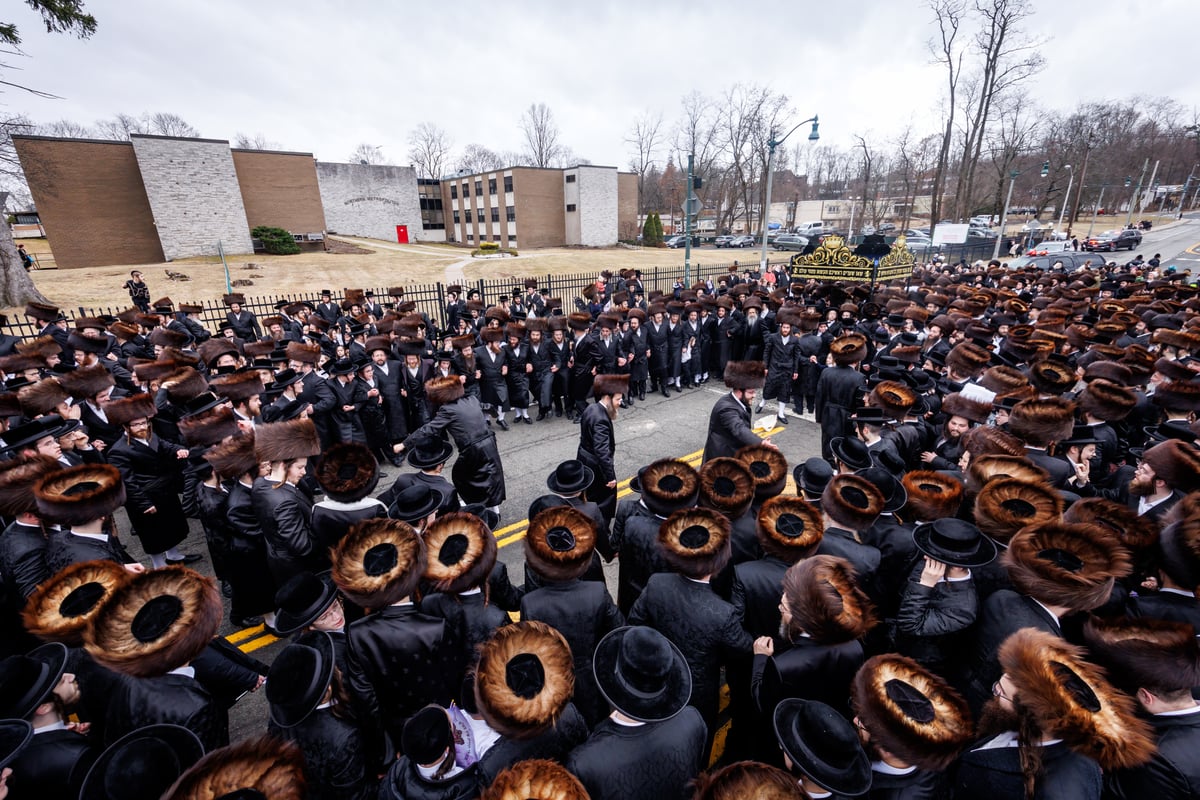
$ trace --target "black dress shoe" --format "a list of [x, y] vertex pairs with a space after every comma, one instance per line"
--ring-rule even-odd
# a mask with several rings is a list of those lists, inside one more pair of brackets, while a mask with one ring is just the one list
[[561, 418], [563, 415], [563, 411], [560, 409], [556, 409], [554, 413], [556, 418]]
[[619, 406], [620, 408], [625, 409], [629, 408], [629, 403], [625, 400], [624, 399], [620, 402]]
[[185, 554], [181, 559], [175, 559], [167, 558], [166, 560], [169, 565], [191, 564], [202, 560], [203, 556], [196, 554]]
[[502, 419], [498, 419], [497, 422], [498, 425], [502, 430], [506, 431], [510, 430], [510, 425], [506, 420]]
[[231, 585], [226, 581], [221, 581], [221, 589], [222, 595], [226, 598], [232, 598], [233, 594], [233, 589]]
[[544, 420], [548, 416], [548, 412], [543, 410], [544, 411], [540, 411], [536, 419], [539, 422]]
[[235, 627], [244, 628], [250, 628], [260, 625], [264, 623], [263, 617], [259, 616], [243, 617], [240, 618], [231, 616], [230, 621]]
[[789, 424], [788, 418], [786, 416], [782, 417], [777, 417], [777, 423], [785, 426]]
[[528, 425], [532, 425], [533, 421], [530, 417], [524, 416], [519, 418], [521, 422]]
[[661, 392], [664, 398], [665, 397], [670, 397], [670, 393], [667, 387], [664, 385], [662, 388]]
[[645, 391], [646, 390], [642, 389], [638, 391], [638, 400], [641, 401], [645, 401]]

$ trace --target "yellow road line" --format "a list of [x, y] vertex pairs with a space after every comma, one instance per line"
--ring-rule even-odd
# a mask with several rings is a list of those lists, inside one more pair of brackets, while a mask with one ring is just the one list
[[246, 628], [232, 633], [225, 637], [228, 642], [236, 643], [253, 638], [265, 632], [265, 624], [260, 624], [250, 628]]
[[731, 721], [727, 721], [719, 728], [714, 737], [708, 768], [712, 768], [723, 755], [725, 747], [726, 740], [731, 727]]
[[274, 643], [280, 641], [280, 638], [268, 633], [252, 640], [238, 645], [239, 649], [243, 652], [248, 653]]

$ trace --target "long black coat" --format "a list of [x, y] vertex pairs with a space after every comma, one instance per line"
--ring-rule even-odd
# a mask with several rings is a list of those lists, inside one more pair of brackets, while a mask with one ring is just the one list
[[478, 645], [488, 640], [497, 629], [512, 622], [508, 614], [497, 605], [487, 601], [481, 590], [466, 594], [433, 593], [425, 595], [421, 600], [419, 606], [422, 613], [448, 620], [451, 625], [465, 625], [466, 633], [466, 652], [474, 653]]
[[109, 560], [122, 564], [133, 563], [134, 560], [117, 541], [110, 536], [102, 541], [74, 534], [65, 530], [52, 533], [48, 540], [45, 553], [46, 567], [52, 575], [73, 564], [93, 560]]
[[375, 795], [377, 783], [368, 770], [365, 756], [366, 752], [359, 727], [334, 715], [331, 709], [318, 709], [297, 725], [289, 728], [281, 728], [273, 723], [268, 725], [268, 732], [282, 740], [294, 742], [304, 754], [304, 772], [307, 784], [305, 797], [309, 800], [364, 800]]
[[710, 413], [708, 429], [703, 458], [705, 462], [717, 457], [733, 457], [737, 451], [744, 446], [760, 444], [762, 439], [752, 431], [751, 411], [731, 394], [724, 394], [714, 405]]
[[285, 482], [277, 484], [266, 478], [260, 477], [254, 480], [251, 496], [264, 540], [270, 572], [277, 586], [282, 586], [288, 579], [303, 571], [320, 571], [328, 555], [320, 553], [310, 525], [312, 503], [295, 485]]
[[181, 725], [197, 735], [207, 752], [229, 744], [227, 712], [196, 679], [178, 674], [168, 674], [160, 677], [139, 679], [131, 677], [120, 682], [110, 705], [105, 733], [106, 746], [138, 728], [161, 723]]
[[24, 600], [44, 581], [51, 576], [45, 560], [47, 541], [40, 528], [13, 521], [0, 535], [0, 576], [3, 580], [6, 596], [17, 601], [18, 608], [24, 605]]
[[596, 726], [588, 740], [568, 755], [566, 767], [581, 780], [592, 800], [683, 800], [692, 796], [688, 785], [704, 767], [703, 758], [707, 734], [702, 717], [694, 708], [687, 707], [669, 720], [637, 726], [624, 726], [608, 718]]
[[1066, 459], [1056, 457], [1048, 454], [1042, 449], [1027, 446], [1025, 455], [1031, 462], [1049, 472], [1051, 485], [1058, 489], [1066, 489], [1068, 481], [1075, 477], [1074, 469]]
[[708, 584], [694, 581], [677, 574], [656, 574], [651, 577], [632, 609], [629, 618], [630, 625], [646, 625], [660, 632], [681, 650], [692, 672], [693, 688], [689, 704], [700, 711], [709, 730], [714, 730], [718, 709], [722, 667], [733, 657], [750, 653], [753, 643], [751, 637], [742, 627], [734, 607], [716, 595]]
[[387, 374], [376, 364], [373, 371], [374, 378], [384, 402], [383, 407], [389, 440], [393, 442], [400, 441], [406, 436], [408, 431], [406, 411], [406, 399], [401, 397], [400, 390], [401, 372], [403, 365], [400, 361], [390, 358], [386, 362]]
[[816, 394], [816, 418], [822, 429], [822, 455], [828, 459], [833, 455], [827, 446], [833, 438], [845, 436], [849, 433], [848, 418], [858, 406], [866, 384], [866, 377], [854, 367], [839, 367], [824, 369], [817, 381]]
[[1168, 591], [1140, 594], [1135, 598], [1129, 598], [1129, 615], [1190, 624], [1200, 636], [1200, 602], [1193, 596], [1183, 595]]
[[[991, 749], [975, 749], [964, 752], [957, 765], [954, 776], [952, 797], [956, 800], [1025, 800], [1024, 783], [1018, 747], [1000, 747]], [[1102, 787], [1101, 770], [1094, 761], [1073, 752], [1062, 742], [1042, 747], [1042, 775], [1037, 781], [1034, 800], [1100, 800]]]
[[[366, 443], [366, 435], [360, 415], [360, 411], [367, 400], [365, 388], [359, 381], [352, 380], [344, 384], [337, 376], [328, 378], [325, 384], [335, 401], [326, 418], [333, 441]], [[343, 410], [347, 406], [351, 406], [352, 410]]]
[[1000, 646], [1008, 636], [1020, 629], [1028, 627], [1044, 631], [1058, 637], [1062, 637], [1061, 625], [1051, 614], [1031, 598], [1009, 590], [997, 590], [983, 600], [976, 632], [974, 652], [965, 693], [973, 711], [977, 712], [991, 695], [993, 684], [1000, 678], [1002, 671], [997, 658]]
[[488, 427], [478, 400], [467, 395], [454, 402], [441, 406], [434, 417], [405, 440], [405, 447], [409, 449], [432, 445], [436, 438], [451, 437], [458, 450], [458, 456], [452, 469], [453, 483], [465, 503], [481, 503], [488, 507], [500, 505], [506, 497], [503, 467], [493, 433]]
[[348, 504], [328, 499], [315, 503], [312, 508], [310, 526], [316, 547], [322, 556], [323, 563], [328, 562], [328, 550], [338, 543], [352, 525], [367, 519], [387, 517], [387, 506], [377, 499], [369, 497]]
[[413, 604], [386, 607], [352, 623], [347, 630], [347, 684], [360, 706], [360, 719], [382, 724], [395, 746], [399, 746], [404, 725], [408, 718], [426, 704], [433, 703], [448, 707], [459, 691], [466, 655], [465, 646], [466, 632], [460, 620], [449, 620], [422, 614]]
[[571, 346], [571, 356], [568, 365], [568, 391], [570, 399], [577, 404], [586, 402], [591, 397], [594, 373], [602, 359], [595, 338], [589, 335], [573, 339]]
[[452, 484], [441, 475], [430, 474], [423, 472], [407, 472], [399, 474], [391, 486], [376, 498], [387, 507], [391, 505], [399, 494], [407, 488], [416, 484], [424, 484], [437, 491], [445, 498], [438, 510], [440, 515], [460, 510], [461, 505], [457, 492]]
[[492, 353], [488, 347], [475, 354], [475, 364], [480, 391], [480, 402], [507, 410], [510, 404], [507, 379], [508, 367], [508, 351], [502, 347], [498, 353]]
[[871, 788], [865, 796], [868, 800], [941, 800], [947, 796], [946, 777], [941, 773], [917, 769], [906, 774], [899, 775], [876, 771], [872, 772]]
[[1158, 749], [1150, 762], [1138, 768], [1114, 771], [1107, 774], [1105, 784], [1106, 796], [1123, 800], [1135, 800], [1139, 798], [1178, 798], [1200, 796], [1200, 712], [1169, 716], [1155, 715], [1149, 720], [1154, 727]]
[[576, 684], [573, 700], [586, 719], [589, 725], [593, 725], [609, 712], [607, 704], [597, 690], [591, 665], [596, 644], [608, 633], [624, 624], [624, 619], [611, 597], [604, 583], [578, 580], [561, 583], [549, 583], [524, 595], [520, 604], [520, 619], [545, 622], [559, 631], [569, 644], [575, 665]]
[[587, 497], [598, 505], [605, 519], [610, 521], [615, 514], [616, 498], [616, 489], [607, 487], [608, 483], [617, 480], [614, 462], [616, 444], [613, 424], [606, 409], [599, 403], [593, 403], [584, 410], [580, 423], [580, 438], [576, 458], [594, 472], [593, 482], [587, 490]]
[[945, 665], [957, 655], [960, 661], [963, 653], [971, 651], [968, 640], [970, 631], [978, 616], [979, 602], [973, 578], [949, 582], [943, 581], [930, 588], [919, 582], [924, 563], [914, 568], [903, 590], [895, 620], [895, 645], [898, 651], [943, 674]]
[[533, 739], [521, 740], [501, 736], [484, 754], [476, 764], [483, 785], [489, 785], [500, 771], [520, 761], [535, 759], [549, 759], [560, 762], [566, 757], [568, 753], [587, 739], [589, 732], [588, 724], [572, 702], [567, 704], [553, 727]]
[[78, 796], [85, 776], [100, 752], [85, 735], [70, 730], [62, 729], [36, 734], [28, 745], [10, 765], [13, 772], [6, 783], [13, 798], [74, 798]]
[[420, 776], [415, 765], [406, 757], [401, 757], [392, 764], [379, 786], [378, 800], [475, 800], [486, 785], [482, 783], [475, 764], [448, 779], [440, 781], [431, 781]]
[[530, 377], [533, 373], [525, 368], [532, 368], [528, 345], [520, 341], [515, 348], [505, 343], [502, 349], [506, 355], [506, 361], [508, 368], [508, 373], [506, 377], [509, 404], [514, 408], [529, 408]]
[[781, 615], [779, 609], [783, 578], [790, 565], [772, 556], [766, 556], [760, 559], [739, 564], [734, 569], [731, 602], [744, 628], [752, 638], [777, 635], [781, 621]]
[[780, 701], [791, 698], [821, 701], [849, 716], [850, 712], [845, 701], [849, 694], [851, 681], [865, 659], [863, 647], [857, 640], [831, 645], [821, 644], [811, 639], [803, 638], [790, 644], [789, 649], [770, 656], [754, 655], [752, 687], [760, 711], [769, 718]]
[[645, 587], [651, 575], [671, 571], [661, 552], [657, 539], [660, 526], [665, 519], [649, 512], [647, 515], [635, 514], [623, 519], [618, 513], [610, 538], [612, 546], [619, 555], [618, 588], [617, 604], [623, 614], [628, 615], [634, 603]]
[[626, 367], [630, 376], [631, 384], [646, 381], [649, 374], [649, 345], [647, 341], [646, 331], [643, 327], [639, 327], [635, 330], [631, 328], [622, 335], [622, 348], [627, 355], [627, 362]]
[[[110, 448], [107, 455], [109, 463], [119, 469], [126, 488], [126, 507], [134, 533], [140, 540], [145, 551], [150, 554], [162, 553], [183, 541], [188, 534], [188, 524], [179, 496], [181, 485], [180, 460], [176, 454], [182, 450], [180, 445], [162, 439], [155, 435], [147, 443], [122, 437]], [[153, 515], [146, 513], [149, 508], [155, 508]]]
[[658, 378], [667, 374], [670, 366], [670, 359], [668, 339], [668, 332], [669, 324], [665, 319], [662, 324], [657, 326], [652, 322], [647, 322], [643, 327], [646, 333], [646, 342], [650, 353], [648, 366], [650, 374]]

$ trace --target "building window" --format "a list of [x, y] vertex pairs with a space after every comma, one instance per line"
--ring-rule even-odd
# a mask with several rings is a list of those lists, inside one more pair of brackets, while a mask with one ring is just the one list
[[499, 207], [491, 207], [491, 222], [499, 222]]
[[460, 223], [460, 212], [456, 209], [453, 213], [453, 221], [456, 225]]
[[576, 204], [567, 204], [566, 206], [566, 210], [568, 213], [577, 211], [576, 210]]
[[455, 200], [458, 199], [458, 190], [457, 185], [450, 185], [450, 192], [451, 198]]
[[576, 183], [576, 174], [568, 174], [565, 178], [565, 183]]
[[483, 196], [483, 187], [482, 180], [475, 180], [475, 190], [476, 196]]
[[470, 187], [468, 183], [464, 183], [462, 186], [462, 194], [463, 198], [470, 198]]
[[472, 209], [465, 209], [465, 222], [469, 224], [473, 222], [472, 213]]
[[504, 180], [504, 190], [507, 194], [513, 192], [513, 176], [505, 176], [503, 180]]
[[515, 222], [516, 220], [515, 206], [506, 206], [506, 214], [508, 222]]
[[495, 195], [497, 192], [497, 182], [495, 178], [490, 178], [488, 182], [489, 191], [489, 195]]

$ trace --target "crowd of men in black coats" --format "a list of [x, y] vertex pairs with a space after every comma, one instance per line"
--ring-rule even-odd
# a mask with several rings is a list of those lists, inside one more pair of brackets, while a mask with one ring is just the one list
[[[1109, 268], [1070, 275], [1010, 271], [997, 264], [930, 270], [882, 287], [737, 275], [647, 294], [635, 270], [600, 276], [567, 312], [533, 284], [489, 307], [453, 288], [440, 327], [401, 300], [386, 310], [365, 293], [281, 306], [277, 316], [257, 321], [232, 294], [226, 328], [212, 336], [195, 319], [201, 308], [161, 301], [111, 320], [66, 320], [55, 308], [31, 303], [25, 313], [47, 324], [39, 339], [0, 341], [4, 462], [0, 462], [0, 571], [4, 590], [0, 714], [0, 795], [62, 797], [599, 798], [728, 797], [1017, 798], [1188, 797], [1200, 792], [1200, 644], [1200, 448], [1200, 295], [1183, 281]], [[561, 413], [581, 421], [580, 455], [549, 472], [546, 494], [531, 505], [522, 577], [497, 561], [496, 529], [505, 480], [496, 434], [511, 407], [523, 421], [536, 401], [540, 420]], [[701, 468], [667, 457], [642, 467], [619, 503], [612, 470], [613, 422], [621, 405], [713, 378], [729, 390], [714, 406]], [[750, 429], [765, 400], [821, 425], [821, 454], [786, 453]], [[217, 638], [226, 593], [233, 621], [294, 637], [268, 668]], [[227, 708], [261, 687], [271, 707], [266, 736], [230, 745]], [[201, 556], [180, 552], [190, 517], [201, 520], [216, 581], [187, 568]], [[130, 557], [112, 513], [123, 506], [152, 566]], [[412, 467], [379, 494], [380, 463], [396, 459]], [[617, 560], [617, 598], [608, 594], [602, 563]]]

